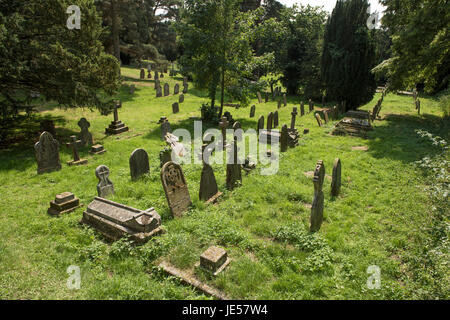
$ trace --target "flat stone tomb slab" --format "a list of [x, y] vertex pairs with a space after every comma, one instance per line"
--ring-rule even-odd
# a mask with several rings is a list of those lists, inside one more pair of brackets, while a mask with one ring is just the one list
[[55, 200], [50, 202], [50, 207], [47, 212], [51, 215], [59, 216], [59, 215], [71, 212], [81, 206], [80, 203], [79, 199], [75, 197], [73, 193], [69, 192], [66, 192], [56, 195]]
[[96, 229], [105, 236], [113, 240], [117, 240], [128, 233], [136, 242], [144, 242], [154, 236], [163, 232], [161, 224], [161, 218], [157, 212], [152, 208], [145, 211], [140, 210], [99, 197], [95, 197], [93, 201], [88, 205], [87, 209], [83, 214], [82, 223], [88, 224]]
[[104, 149], [103, 145], [97, 144], [92, 146], [90, 152], [88, 153], [95, 155], [97, 155], [102, 154], [106, 152], [106, 149]]

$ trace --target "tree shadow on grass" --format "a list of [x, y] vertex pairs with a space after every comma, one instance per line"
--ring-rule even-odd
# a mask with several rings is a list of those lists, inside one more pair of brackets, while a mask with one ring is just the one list
[[422, 116], [390, 114], [386, 114], [383, 121], [387, 122], [387, 125], [379, 126], [375, 125], [374, 130], [368, 133], [368, 142], [369, 148], [368, 152], [376, 159], [387, 158], [400, 161], [404, 163], [410, 163], [421, 159], [426, 156], [431, 156], [439, 152], [439, 149], [432, 146], [430, 142], [424, 141], [416, 132], [416, 130], [424, 130], [448, 140], [449, 136], [449, 125], [441, 118], [437, 116], [427, 114]]

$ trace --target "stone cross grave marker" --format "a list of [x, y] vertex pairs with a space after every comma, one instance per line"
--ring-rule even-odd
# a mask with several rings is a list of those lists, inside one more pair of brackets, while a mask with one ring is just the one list
[[96, 176], [99, 181], [97, 188], [98, 196], [102, 198], [106, 198], [109, 194], [110, 195], [114, 194], [114, 187], [113, 183], [109, 180], [110, 171], [108, 167], [104, 165], [101, 165], [96, 168], [95, 172]]
[[114, 108], [113, 112], [114, 116], [114, 120], [105, 131], [106, 134], [110, 134], [114, 135], [121, 134], [121, 133], [129, 131], [129, 128], [123, 123], [119, 120], [118, 113], [118, 109], [117, 104]]
[[229, 190], [230, 190], [234, 189], [237, 185], [238, 181], [242, 182], [241, 165], [238, 162], [238, 147], [237, 145], [238, 143], [236, 135], [234, 138], [234, 142], [233, 142], [228, 155], [227, 167], [226, 178], [226, 185]]
[[147, 152], [143, 149], [137, 149], [132, 152], [132, 153], [129, 160], [131, 179], [135, 180], [144, 175], [150, 172], [149, 164], [149, 160]]
[[81, 129], [80, 136], [81, 145], [84, 146], [88, 145], [89, 146], [93, 145], [94, 144], [92, 135], [89, 131], [90, 124], [85, 118], [81, 118], [81, 119], [78, 123], [78, 125], [80, 128]]
[[73, 135], [72, 137], [71, 135], [71, 140], [70, 145], [72, 149], [73, 153], [73, 160], [67, 162], [68, 165], [82, 165], [87, 163], [88, 161], [85, 159], [80, 159], [78, 151], [78, 146], [81, 142], [78, 140], [77, 139], [75, 135]]
[[224, 117], [223, 115], [221, 122], [219, 122], [219, 127], [221, 128], [222, 132], [223, 149], [227, 148], [226, 147], [226, 130], [228, 126], [230, 123], [225, 115]]
[[315, 232], [319, 230], [321, 226], [323, 221], [324, 199], [323, 189], [323, 185], [325, 174], [325, 167], [323, 161], [319, 160], [317, 164], [315, 169], [313, 182], [314, 184], [314, 197], [312, 206], [311, 210], [310, 223], [310, 231]]
[[257, 106], [253, 105], [250, 110], [250, 118], [253, 118], [255, 115], [255, 111], [256, 107]]
[[61, 170], [61, 166], [59, 154], [59, 144], [57, 140], [48, 132], [44, 131], [40, 136], [39, 142], [36, 143], [34, 147], [38, 166], [37, 171], [38, 174]]
[[165, 163], [161, 170], [161, 179], [163, 187], [169, 207], [173, 216], [177, 217], [181, 217], [183, 213], [187, 210], [192, 203], [187, 185], [181, 166], [172, 161]]
[[292, 112], [291, 115], [291, 124], [290, 129], [293, 130], [295, 129], [296, 119], [297, 113], [298, 115], [297, 109], [298, 108], [294, 107]]
[[332, 196], [338, 196], [340, 192], [341, 184], [341, 162], [339, 158], [336, 158], [334, 162], [333, 170], [332, 175], [331, 192]]

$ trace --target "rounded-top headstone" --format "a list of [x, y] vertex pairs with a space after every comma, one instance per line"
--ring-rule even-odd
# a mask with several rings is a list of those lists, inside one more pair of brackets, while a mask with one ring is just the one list
[[149, 160], [147, 152], [143, 149], [137, 149], [132, 152], [132, 153], [129, 160], [130, 167], [130, 171], [132, 179], [137, 179], [143, 175], [148, 173], [149, 171]]

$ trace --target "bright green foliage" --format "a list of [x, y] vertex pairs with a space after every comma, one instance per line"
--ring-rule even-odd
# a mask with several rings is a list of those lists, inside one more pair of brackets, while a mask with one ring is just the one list
[[381, 0], [382, 4], [387, 7], [382, 23], [389, 28], [392, 34], [394, 58], [389, 61], [391, 76], [390, 83], [393, 89], [411, 88], [418, 84], [423, 84], [426, 91], [430, 93], [446, 89], [449, 85], [450, 75], [450, 5], [448, 0]]
[[[30, 91], [39, 92], [45, 99], [56, 101], [60, 104], [69, 107], [77, 106], [106, 108], [105, 95], [113, 95], [118, 88], [119, 65], [113, 57], [105, 53], [99, 39], [101, 32], [100, 21], [95, 8], [93, 0], [80, 0], [76, 1], [60, 0], [55, 1], [39, 0], [22, 1], [4, 0], [0, 8], [0, 108], [1, 116], [5, 118], [28, 106], [30, 102]], [[65, 12], [72, 3], [79, 6], [81, 10], [81, 29], [68, 30], [66, 23], [70, 15]]]
[[339, 101], [345, 101], [348, 109], [354, 109], [368, 102], [372, 99], [375, 92], [376, 86], [373, 75], [371, 71], [375, 63], [375, 49], [367, 25], [367, 21], [370, 15], [367, 13], [368, 3], [366, 0], [347, 0], [349, 1], [338, 0], [336, 6], [327, 22], [324, 40], [321, 71], [323, 80], [325, 84], [327, 97], [332, 100]]

